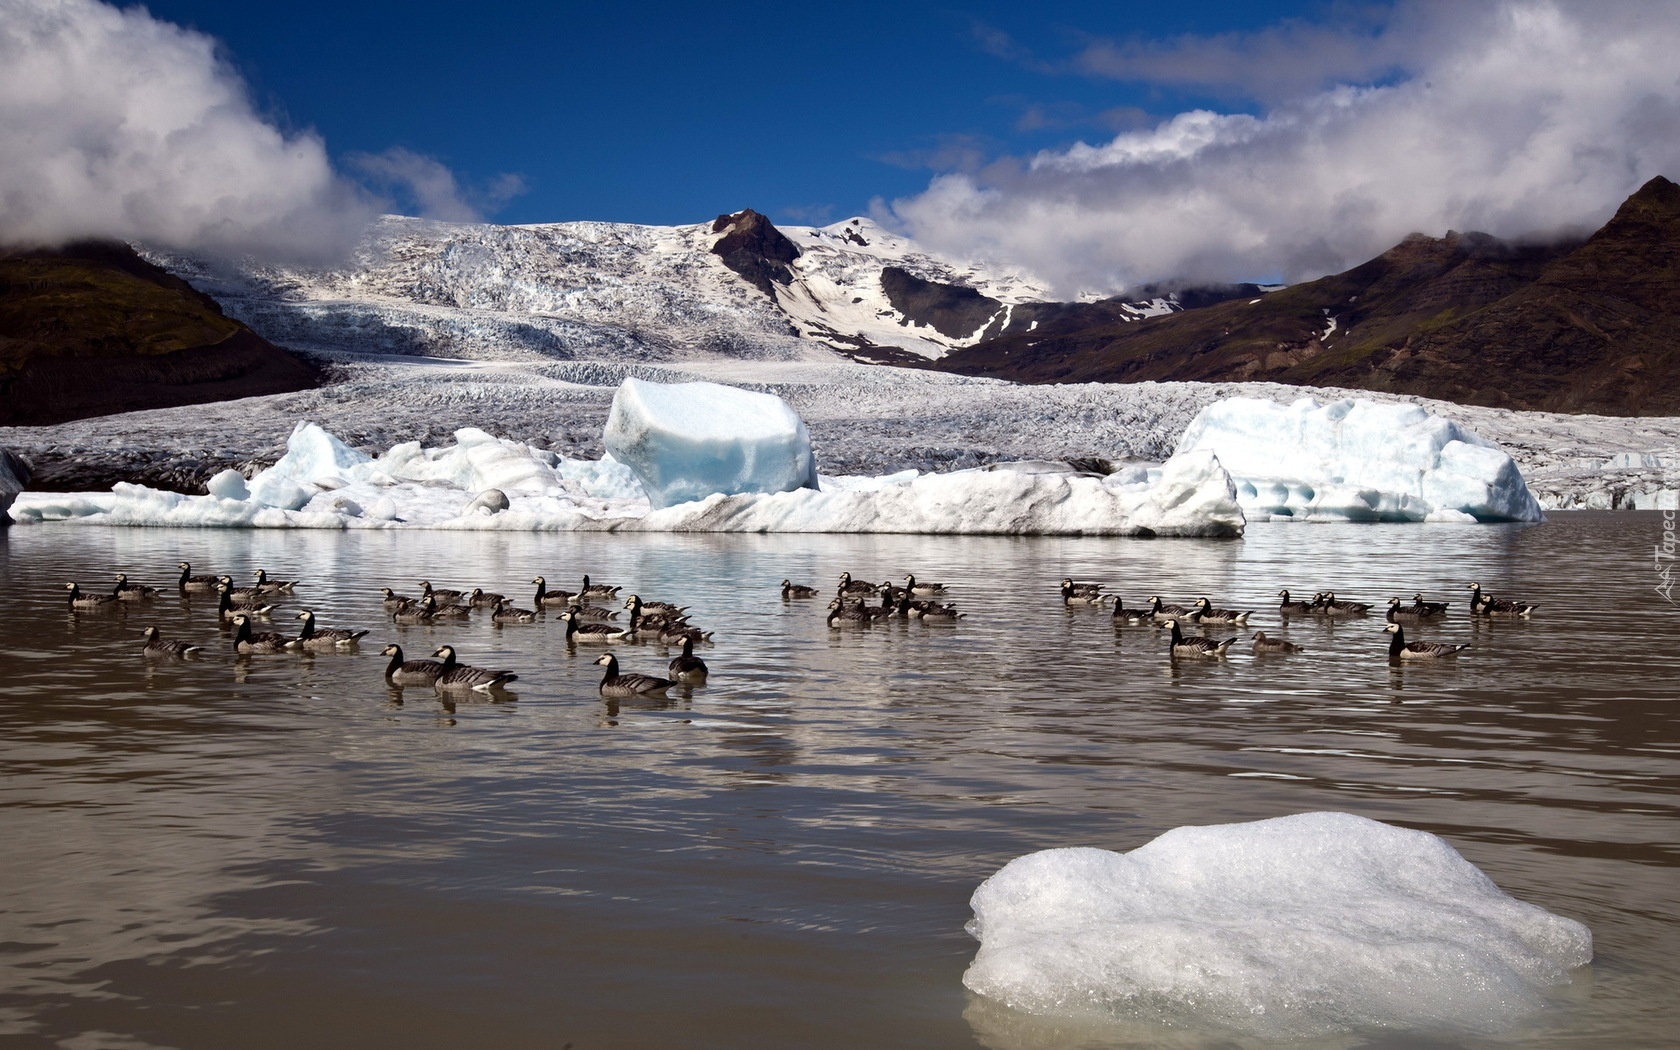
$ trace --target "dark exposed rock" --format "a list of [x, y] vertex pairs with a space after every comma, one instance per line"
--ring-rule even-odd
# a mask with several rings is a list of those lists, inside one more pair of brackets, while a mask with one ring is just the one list
[[0, 425], [46, 425], [85, 417], [307, 389], [321, 384], [316, 367], [263, 340], [244, 325], [224, 316], [218, 304], [186, 283], [147, 262], [121, 243], [91, 242], [59, 249], [0, 252]]
[[1344, 273], [1259, 296], [1233, 299], [1129, 324], [1106, 302], [1066, 307], [1029, 332], [1017, 330], [952, 353], [934, 366], [953, 371], [1033, 382], [1180, 380], [1225, 381], [1249, 380], [1392, 391], [1497, 407], [1627, 415], [1680, 413], [1680, 186], [1660, 177], [1646, 184], [1592, 238], [1548, 244], [1515, 244], [1477, 233], [1409, 237], [1381, 256]]
[[899, 267], [889, 266], [883, 269], [881, 276], [882, 289], [889, 302], [904, 318], [905, 322], [928, 325], [947, 338], [965, 338], [973, 335], [1002, 312], [1004, 304], [971, 288], [925, 280]]
[[801, 255], [798, 247], [761, 214], [749, 209], [740, 212], [718, 216], [712, 227], [713, 232], [724, 234], [711, 249], [727, 266], [774, 300], [776, 284], [787, 286], [793, 282], [793, 274], [788, 265]]

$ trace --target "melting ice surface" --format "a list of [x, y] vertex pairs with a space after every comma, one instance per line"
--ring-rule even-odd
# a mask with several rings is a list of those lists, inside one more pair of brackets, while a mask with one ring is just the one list
[[1233, 477], [1243, 509], [1251, 519], [1285, 518], [1375, 521], [1540, 521], [1543, 513], [1508, 454], [1477, 435], [1418, 406], [1347, 399], [1324, 405], [1305, 397], [1287, 406], [1263, 399], [1231, 398], [1206, 407], [1189, 425], [1175, 448], [1179, 454], [1198, 448], [1213, 451]]
[[1180, 827], [1127, 854], [1087, 848], [1050, 849], [1013, 860], [976, 889], [970, 931], [983, 943], [963, 982], [976, 992], [1031, 1014], [1218, 1026], [1265, 1037], [1298, 1038], [1377, 1028], [1496, 1031], [1542, 1005], [1542, 991], [1592, 959], [1592, 939], [1587, 927], [1506, 895], [1488, 877], [1435, 835], [1328, 811], [1224, 826]]

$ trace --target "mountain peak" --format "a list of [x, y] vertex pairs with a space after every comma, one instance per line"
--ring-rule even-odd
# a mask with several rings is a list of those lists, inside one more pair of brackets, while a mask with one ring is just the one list
[[712, 226], [712, 232], [722, 234], [711, 250], [726, 266], [772, 298], [776, 298], [774, 285], [790, 285], [794, 277], [788, 265], [799, 257], [801, 250], [763, 215], [750, 208], [736, 213], [718, 215]]

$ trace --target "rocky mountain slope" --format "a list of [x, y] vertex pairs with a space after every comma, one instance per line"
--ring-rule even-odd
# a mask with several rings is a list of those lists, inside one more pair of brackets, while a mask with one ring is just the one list
[[276, 348], [241, 323], [225, 316], [212, 299], [140, 258], [124, 244], [87, 243], [55, 251], [0, 252], [0, 425], [39, 425], [114, 413], [302, 390], [318, 385], [317, 368]]
[[1281, 382], [1412, 394], [1494, 407], [1631, 415], [1680, 413], [1680, 187], [1659, 176], [1626, 201], [1610, 222], [1586, 240], [1546, 245], [1509, 244], [1478, 233], [1410, 237], [1380, 257], [1346, 272], [1253, 298], [1232, 300], [1135, 324], [1114, 322], [1098, 305], [1071, 308], [1031, 332], [1006, 334], [949, 354], [937, 367], [966, 374], [1033, 382], [1173, 380]]

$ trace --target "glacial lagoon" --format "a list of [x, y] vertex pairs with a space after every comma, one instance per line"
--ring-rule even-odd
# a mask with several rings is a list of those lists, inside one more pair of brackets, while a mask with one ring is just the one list
[[[1656, 592], [1660, 513], [1556, 514], [1542, 526], [1252, 524], [1241, 541], [813, 535], [635, 535], [15, 527], [0, 536], [0, 624], [6, 676], [0, 690], [0, 968], [0, 1035], [20, 1046], [995, 1047], [1298, 1045], [1244, 1040], [1187, 1019], [1099, 1024], [1023, 1015], [962, 988], [977, 943], [963, 931], [971, 892], [1013, 857], [1062, 845], [1131, 851], [1171, 828], [1339, 810], [1438, 834], [1509, 894], [1590, 927], [1596, 956], [1537, 1011], [1498, 1035], [1361, 1031], [1299, 1046], [1662, 1046], [1680, 1026], [1680, 824], [1679, 610]], [[602, 701], [592, 647], [567, 648], [561, 624], [394, 626], [380, 609], [378, 587], [487, 587], [529, 604], [531, 576], [573, 587], [584, 572], [647, 597], [679, 601], [709, 630], [710, 684], [660, 700]], [[63, 583], [129, 577], [165, 585], [183, 558], [198, 572], [269, 572], [306, 581], [266, 626], [289, 631], [306, 604], [324, 625], [373, 628], [358, 653], [234, 658], [207, 602], [174, 595], [115, 613], [68, 613]], [[1130, 603], [1198, 598], [1258, 610], [1243, 636], [1261, 628], [1308, 647], [1300, 655], [1169, 661], [1162, 635], [1056, 599], [1061, 576], [1105, 581]], [[1379, 620], [1278, 622], [1277, 588], [1379, 601], [1416, 592], [1455, 603], [1445, 623], [1408, 634], [1473, 646], [1453, 662], [1391, 668]], [[830, 631], [820, 601], [782, 602], [783, 577], [829, 589], [840, 574], [945, 581], [967, 620]], [[428, 689], [388, 690], [378, 649], [390, 640], [418, 658], [447, 641], [468, 661], [520, 673], [507, 699], [442, 702]], [[1530, 621], [1472, 621], [1464, 612], [1468, 582], [1541, 604]], [[141, 628], [209, 645], [193, 662], [143, 659]], [[646, 644], [615, 647], [627, 669], [661, 674], [672, 649]]]

